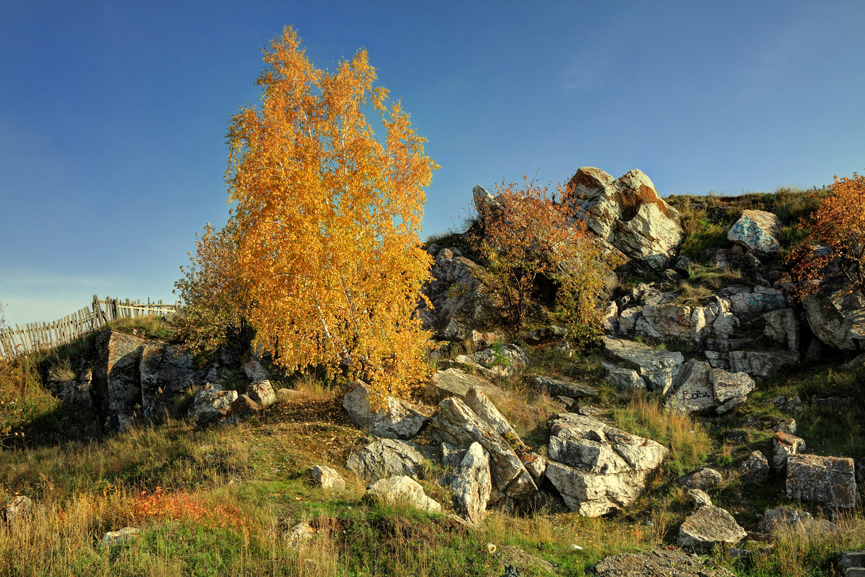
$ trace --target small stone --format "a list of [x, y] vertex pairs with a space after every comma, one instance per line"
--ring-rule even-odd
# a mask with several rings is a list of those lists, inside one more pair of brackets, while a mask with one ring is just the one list
[[299, 545], [312, 539], [314, 535], [314, 530], [310, 525], [304, 522], [302, 522], [295, 525], [288, 531], [283, 534], [283, 538], [289, 547], [296, 547]]
[[758, 451], [753, 451], [749, 457], [740, 465], [739, 470], [740, 477], [743, 482], [754, 483], [765, 483], [768, 479], [770, 471], [768, 460], [762, 452]]
[[309, 475], [313, 485], [319, 486], [326, 491], [337, 490], [344, 490], [346, 486], [344, 479], [332, 468], [322, 465], [316, 465], [310, 469]]
[[679, 480], [679, 485], [687, 489], [698, 489], [705, 490], [716, 486], [723, 480], [721, 475], [717, 470], [705, 467], [697, 470], [685, 477]]

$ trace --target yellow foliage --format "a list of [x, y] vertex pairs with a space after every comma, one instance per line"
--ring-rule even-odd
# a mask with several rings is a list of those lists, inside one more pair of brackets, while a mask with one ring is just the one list
[[[334, 73], [316, 69], [306, 57], [296, 32], [288, 26], [263, 53], [266, 67], [257, 80], [263, 91], [261, 106], [243, 108], [233, 117], [228, 134], [230, 153], [226, 174], [230, 201], [236, 202], [237, 264], [248, 284], [249, 321], [256, 331], [256, 342], [289, 371], [320, 364], [332, 375], [342, 371], [348, 378], [364, 377], [378, 394], [401, 395], [424, 380], [428, 372], [424, 347], [427, 337], [414, 315], [421, 286], [429, 279], [431, 259], [421, 247], [418, 235], [425, 199], [423, 187], [429, 185], [436, 166], [424, 153], [424, 138], [416, 135], [399, 101], [387, 106], [387, 89], [374, 86], [376, 75], [363, 49], [350, 60], [339, 62]], [[364, 115], [377, 113], [383, 126], [384, 142], [380, 143]]]

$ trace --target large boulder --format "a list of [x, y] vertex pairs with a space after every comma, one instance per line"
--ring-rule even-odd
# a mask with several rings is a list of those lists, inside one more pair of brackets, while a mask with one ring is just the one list
[[643, 491], [649, 478], [660, 465], [669, 450], [654, 441], [626, 433], [593, 418], [570, 413], [563, 413], [552, 423], [546, 476], [559, 492], [570, 509], [583, 515], [595, 517], [629, 506]]
[[433, 278], [423, 289], [430, 301], [432, 309], [422, 302], [419, 308], [418, 313], [425, 329], [431, 330], [440, 337], [450, 340], [459, 340], [471, 338], [471, 326], [477, 324], [473, 321], [491, 307], [473, 273], [479, 266], [469, 259], [462, 256], [454, 249], [443, 249], [438, 252], [431, 273]]
[[741, 464], [738, 470], [741, 480], [748, 483], [764, 483], [768, 480], [770, 469], [768, 460], [762, 452], [758, 451], [753, 451], [749, 457]]
[[458, 397], [464, 400], [467, 393], [473, 387], [477, 387], [483, 391], [499, 391], [501, 390], [487, 380], [471, 374], [456, 368], [452, 368], [442, 371], [436, 371], [432, 376], [431, 381], [431, 385], [428, 389], [435, 398], [426, 400], [437, 403], [450, 396]]
[[378, 480], [367, 487], [367, 494], [389, 505], [408, 505], [423, 511], [439, 513], [442, 509], [440, 504], [426, 495], [421, 485], [408, 476], [400, 475]]
[[604, 337], [604, 351], [607, 357], [616, 362], [622, 363], [638, 372], [645, 381], [652, 389], [660, 391], [665, 394], [670, 390], [684, 358], [681, 353], [652, 348], [634, 341]]
[[740, 351], [730, 351], [729, 356], [731, 371], [745, 373], [753, 377], [768, 377], [776, 374], [785, 367], [798, 365], [800, 358], [798, 351]]
[[590, 386], [565, 379], [542, 376], [537, 376], [533, 378], [535, 384], [543, 391], [552, 397], [563, 396], [573, 399], [588, 398], [598, 397], [598, 391]]
[[786, 498], [822, 502], [838, 508], [851, 508], [855, 506], [857, 492], [853, 459], [801, 454], [787, 456]]
[[199, 425], [202, 425], [222, 419], [230, 415], [232, 403], [238, 398], [238, 392], [233, 390], [225, 391], [217, 384], [207, 384], [198, 391], [195, 396], [191, 405], [188, 410], [189, 417]]
[[746, 531], [739, 525], [728, 511], [712, 505], [699, 507], [697, 512], [686, 518], [680, 527], [677, 542], [680, 547], [690, 549], [696, 552], [705, 554], [710, 552], [716, 543], [724, 543], [730, 545], [735, 545], [747, 536]]
[[127, 427], [136, 413], [140, 414], [141, 398], [140, 367], [141, 351], [149, 342], [138, 337], [113, 331], [104, 331], [95, 337], [96, 359], [93, 372], [93, 385], [102, 401], [102, 409], [111, 428], [120, 429]]
[[858, 350], [865, 349], [865, 298], [857, 292], [842, 289], [832, 293], [818, 293], [807, 298], [804, 302], [807, 320], [812, 330], [819, 340], [831, 347], [843, 350]]
[[772, 255], [778, 252], [781, 247], [779, 240], [782, 225], [780, 219], [774, 214], [770, 212], [757, 210], [744, 210], [739, 219], [728, 229], [727, 239], [761, 255]]
[[309, 474], [310, 480], [314, 486], [318, 486], [327, 491], [338, 490], [343, 490], [347, 486], [344, 480], [336, 470], [324, 465], [316, 465], [309, 470]]
[[346, 468], [350, 470], [366, 481], [375, 481], [382, 478], [398, 475], [416, 476], [419, 469], [424, 462], [424, 456], [412, 445], [395, 439], [378, 439], [351, 454], [346, 463]]
[[481, 418], [463, 401], [457, 398], [451, 397], [439, 403], [440, 410], [430, 423], [427, 433], [432, 440], [458, 447], [468, 448], [473, 443], [478, 442], [490, 454], [490, 465], [493, 485], [497, 492], [507, 497], [519, 500], [534, 496], [538, 490], [532, 477], [510, 444], [485, 421]]
[[569, 201], [580, 210], [575, 215], [586, 222], [593, 231], [629, 257], [640, 261], [650, 268], [660, 268], [666, 265], [673, 255], [683, 236], [679, 213], [661, 198], [649, 177], [639, 170], [632, 170], [618, 179], [599, 169], [590, 167], [581, 167], [567, 184], [571, 190]]
[[812, 533], [817, 533], [828, 535], [838, 531], [838, 526], [824, 519], [815, 519], [809, 512], [783, 506], [765, 511], [759, 527], [760, 532], [766, 535], [775, 536], [785, 532], [796, 533], [802, 536]]
[[450, 477], [450, 486], [453, 496], [454, 508], [468, 522], [478, 526], [482, 523], [491, 493], [492, 487], [491, 475], [489, 465], [489, 455], [479, 443], [472, 443], [452, 475]]
[[361, 381], [355, 381], [353, 388], [344, 396], [343, 407], [352, 423], [365, 428], [375, 435], [388, 438], [401, 439], [407, 439], [415, 437], [428, 420], [428, 417], [420, 412], [407, 401], [388, 396], [383, 407], [375, 411], [370, 407], [370, 397], [371, 391], [368, 385]]

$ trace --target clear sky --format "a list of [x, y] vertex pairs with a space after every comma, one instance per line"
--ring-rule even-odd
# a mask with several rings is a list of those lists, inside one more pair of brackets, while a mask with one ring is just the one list
[[50, 321], [89, 304], [94, 293], [135, 299], [173, 299], [171, 289], [204, 223], [224, 224], [227, 214], [225, 178], [227, 120], [241, 105], [260, 102], [255, 79], [263, 67], [260, 49], [288, 23], [297, 30], [312, 61], [323, 69], [365, 47], [383, 85], [402, 100], [417, 131], [430, 139], [426, 151], [440, 166], [428, 191], [424, 234], [455, 228], [470, 204], [472, 187], [539, 172], [541, 181], [565, 181], [581, 166], [597, 166], [618, 177], [634, 167], [648, 173], [662, 195], [771, 191], [782, 185], [820, 186], [865, 167], [865, 2], [779, 0], [650, 2], [588, 1], [257, 1], [80, 1], [0, 0], [0, 297], [9, 323]]

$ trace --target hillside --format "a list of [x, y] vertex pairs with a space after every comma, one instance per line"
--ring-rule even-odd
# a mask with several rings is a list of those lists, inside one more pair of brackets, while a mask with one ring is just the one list
[[844, 552], [865, 548], [862, 483], [865, 458], [861, 309], [825, 290], [802, 303], [791, 297], [785, 257], [803, 234], [796, 225], [815, 210], [826, 190], [662, 199], [647, 176], [636, 170], [616, 179], [597, 169], [582, 167], [572, 179], [575, 203], [592, 234], [602, 237], [616, 272], [605, 280], [602, 331], [596, 347], [583, 346], [555, 310], [555, 283], [537, 278], [523, 326], [508, 325], [502, 306], [478, 279], [478, 267], [488, 267], [474, 240], [503, 201], [475, 187], [478, 217], [466, 231], [428, 239], [435, 280], [424, 289], [434, 308], [422, 307], [418, 314], [435, 336], [429, 352], [435, 375], [410, 401], [390, 398], [382, 411], [372, 412], [364, 383], [332, 381], [314, 371], [290, 375], [251, 349], [248, 334], [226, 342], [216, 350], [190, 357], [173, 335], [173, 318], [122, 320], [73, 344], [0, 364], [0, 502], [10, 504], [0, 525], [0, 575], [773, 575], [843, 575], [837, 563]]

